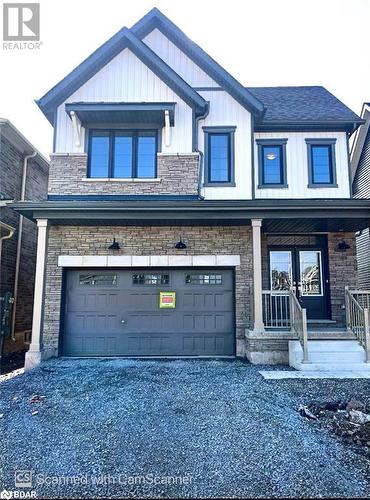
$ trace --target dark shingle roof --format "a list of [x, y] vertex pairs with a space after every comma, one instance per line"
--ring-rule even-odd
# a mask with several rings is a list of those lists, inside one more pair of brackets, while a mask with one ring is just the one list
[[263, 123], [267, 123], [273, 121], [305, 121], [309, 122], [314, 121], [318, 122], [343, 121], [353, 122], [354, 121], [362, 121], [359, 117], [332, 94], [323, 87], [319, 86], [306, 86], [304, 87], [248, 87], [249, 91], [264, 104], [266, 111], [263, 119]]

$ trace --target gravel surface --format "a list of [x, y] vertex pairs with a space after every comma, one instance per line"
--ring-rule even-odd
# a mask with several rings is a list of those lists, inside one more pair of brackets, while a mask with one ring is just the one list
[[370, 492], [370, 463], [352, 446], [342, 442], [316, 422], [309, 422], [299, 416], [297, 409], [300, 403], [307, 404], [313, 400], [328, 401], [356, 399], [363, 400], [370, 397], [370, 380], [264, 380], [256, 367], [242, 361], [190, 360], [177, 361], [125, 360], [57, 360], [46, 361], [38, 370], [0, 382], [0, 473], [0, 489], [14, 490], [14, 470], [33, 470], [33, 487], [39, 498], [154, 497], [172, 498], [229, 497], [293, 497], [368, 497]]

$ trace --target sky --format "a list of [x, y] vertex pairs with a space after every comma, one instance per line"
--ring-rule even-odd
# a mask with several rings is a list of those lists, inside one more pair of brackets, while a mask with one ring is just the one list
[[360, 113], [363, 101], [370, 101], [370, 0], [229, 0], [225, 1], [211, 0], [40, 0], [41, 30], [41, 45], [39, 50], [5, 50], [0, 41], [0, 117], [9, 119], [46, 157], [52, 150], [52, 127], [34, 102], [45, 93], [123, 26], [130, 27], [155, 5], [219, 63], [245, 86], [323, 85], [354, 111]]

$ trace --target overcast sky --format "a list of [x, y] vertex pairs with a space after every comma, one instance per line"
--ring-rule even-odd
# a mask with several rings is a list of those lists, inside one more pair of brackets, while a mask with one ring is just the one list
[[52, 151], [52, 128], [34, 102], [53, 86], [92, 52], [123, 26], [129, 27], [155, 5], [243, 84], [248, 86], [323, 85], [357, 113], [361, 110], [362, 101], [370, 101], [370, 0], [229, 0], [220, 2], [215, 0], [80, 0], [41, 0], [41, 50], [5, 51], [0, 45], [0, 116], [9, 119], [46, 156]]

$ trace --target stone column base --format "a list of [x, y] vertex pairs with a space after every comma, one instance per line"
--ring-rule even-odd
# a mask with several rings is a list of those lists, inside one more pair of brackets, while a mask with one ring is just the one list
[[288, 348], [288, 341], [294, 337], [288, 332], [257, 332], [253, 330], [245, 330], [246, 354], [246, 358], [253, 364], [281, 364], [288, 365], [289, 363]]
[[30, 350], [26, 352], [25, 359], [25, 364], [24, 368], [25, 372], [29, 371], [37, 367], [41, 362], [43, 358], [42, 353], [43, 355], [42, 351], [30, 351]]

